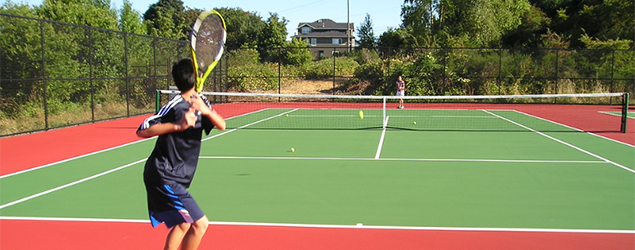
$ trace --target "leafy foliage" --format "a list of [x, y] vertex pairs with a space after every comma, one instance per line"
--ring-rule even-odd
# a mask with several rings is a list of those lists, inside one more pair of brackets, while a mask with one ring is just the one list
[[310, 62], [313, 58], [308, 48], [308, 44], [304, 40], [293, 38], [291, 42], [285, 44], [282, 50], [278, 51], [282, 54], [281, 63], [288, 65], [294, 65], [303, 66]]
[[257, 48], [258, 43], [258, 39], [261, 35], [266, 24], [257, 13], [245, 11], [239, 8], [219, 8], [217, 10], [225, 19], [228, 32], [226, 46], [229, 49], [235, 49], [245, 47]]
[[278, 51], [270, 49], [273, 48], [281, 47], [285, 44], [285, 40], [287, 35], [286, 26], [289, 21], [284, 18], [280, 18], [277, 13], [270, 13], [270, 17], [267, 19], [266, 24], [259, 38], [258, 42], [258, 46], [262, 59], [266, 61], [272, 62], [276, 62], [280, 60]]

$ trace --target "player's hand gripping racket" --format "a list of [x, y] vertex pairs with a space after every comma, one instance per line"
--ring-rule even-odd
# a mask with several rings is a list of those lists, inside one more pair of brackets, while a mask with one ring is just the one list
[[197, 72], [197, 76], [196, 91], [200, 93], [202, 91], [204, 82], [221, 58], [223, 52], [226, 39], [226, 28], [224, 20], [220, 14], [214, 10], [206, 10], [200, 14], [194, 23], [190, 38], [191, 44], [191, 51], [195, 72]]

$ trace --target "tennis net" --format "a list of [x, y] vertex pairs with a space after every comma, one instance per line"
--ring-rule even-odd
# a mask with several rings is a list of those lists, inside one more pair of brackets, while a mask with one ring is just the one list
[[[553, 132], [625, 132], [628, 112], [628, 93], [563, 94], [543, 95], [443, 96], [403, 96], [405, 109], [398, 109], [398, 96], [325, 95], [270, 94], [252, 93], [203, 92], [221, 115], [228, 118], [228, 129], [321, 129], [325, 130], [346, 129], [396, 129], [430, 131], [530, 131]], [[172, 90], [158, 90], [157, 95], [157, 109], [172, 96], [180, 92]]]

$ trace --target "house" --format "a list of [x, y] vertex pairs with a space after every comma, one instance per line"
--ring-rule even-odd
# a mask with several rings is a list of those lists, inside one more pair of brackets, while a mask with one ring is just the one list
[[325, 57], [329, 57], [335, 54], [344, 53], [351, 50], [355, 46], [354, 29], [354, 23], [337, 23], [329, 19], [320, 19], [311, 23], [299, 23], [297, 30], [297, 38], [304, 40], [310, 45], [310, 51], [316, 58]]

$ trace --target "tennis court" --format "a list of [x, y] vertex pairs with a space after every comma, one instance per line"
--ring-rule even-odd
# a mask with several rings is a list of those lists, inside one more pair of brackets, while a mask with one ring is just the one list
[[[556, 104], [533, 113], [537, 106], [523, 109], [513, 105], [452, 105], [412, 104], [403, 110], [383, 109], [376, 103], [330, 103], [275, 104], [248, 103], [215, 105], [216, 109], [227, 117], [227, 131], [214, 131], [204, 139], [198, 171], [190, 190], [213, 223], [200, 249], [463, 249], [471, 247], [485, 249], [633, 249], [635, 245], [635, 150], [633, 144], [597, 135], [602, 133], [619, 134], [619, 117], [604, 113], [615, 111], [613, 106], [598, 107], [584, 119], [591, 129], [580, 130], [579, 121], [563, 122], [567, 115], [549, 116]], [[115, 147], [86, 146], [93, 151], [24, 170], [9, 171], [5, 165], [0, 181], [0, 231], [3, 249], [155, 249], [161, 248], [166, 229], [152, 229], [147, 220], [145, 193], [141, 179], [145, 159], [151, 152], [155, 139], [122, 142], [130, 139], [143, 116], [119, 125], [105, 125], [128, 137]], [[84, 132], [95, 139], [82, 138], [78, 141], [100, 144], [100, 130], [92, 128]], [[69, 131], [81, 126], [46, 133], [67, 136], [81, 133]], [[5, 158], [8, 141], [21, 138], [6, 138], [1, 141]], [[70, 138], [58, 138], [59, 142], [45, 145], [65, 145]], [[606, 122], [611, 127], [594, 127]], [[360, 119], [358, 111], [363, 110], [364, 118]]]

